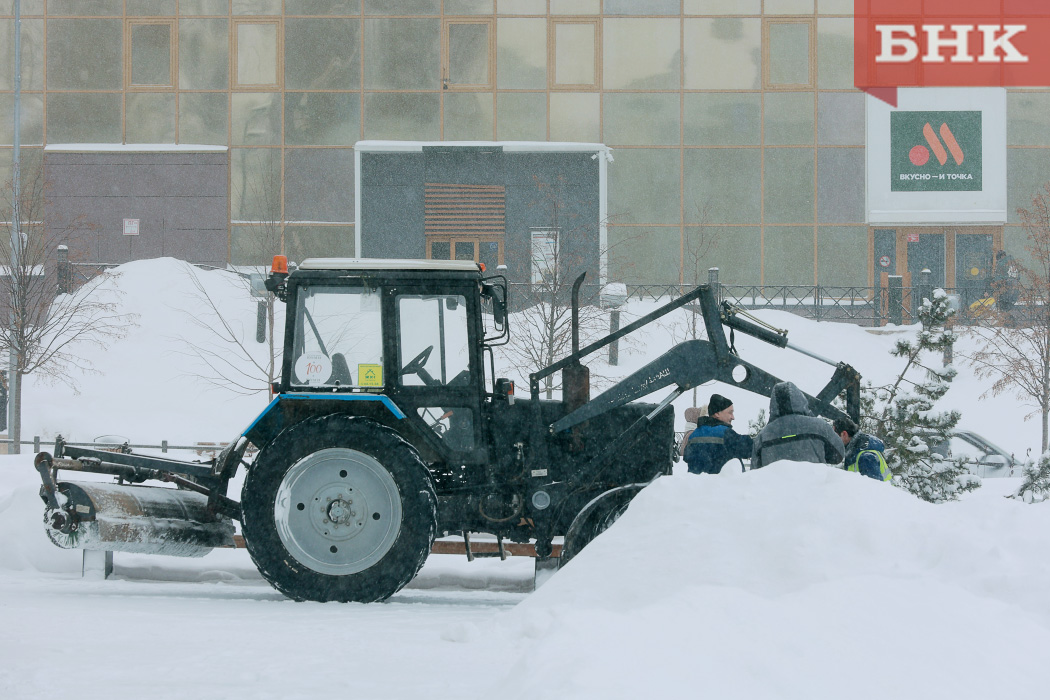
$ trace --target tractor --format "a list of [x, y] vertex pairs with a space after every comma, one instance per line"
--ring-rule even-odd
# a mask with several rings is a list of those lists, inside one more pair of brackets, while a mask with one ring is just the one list
[[[579, 348], [579, 278], [572, 289], [573, 353], [529, 375], [529, 396], [518, 396], [513, 381], [496, 376], [493, 348], [509, 340], [507, 279], [471, 261], [368, 259], [307, 259], [289, 273], [286, 259], [278, 255], [265, 286], [287, 305], [282, 372], [272, 401], [216, 458], [203, 463], [69, 445], [58, 437], [53, 452], [36, 455], [48, 536], [58, 547], [193, 556], [236, 544], [235, 526], [259, 572], [279, 591], [296, 600], [373, 602], [391, 597], [415, 576], [431, 552], [459, 537], [467, 557], [527, 552], [546, 568], [565, 563], [614, 521], [643, 487], [671, 471], [675, 446], [672, 401], [688, 389], [715, 379], [768, 397], [779, 379], [738, 357], [732, 335], [737, 329], [780, 347], [792, 347], [785, 334], [716, 299], [716, 290], [704, 284], [587, 347]], [[707, 338], [681, 343], [592, 399], [584, 357], [682, 306], [703, 315]], [[849, 366], [794, 347], [837, 368], [826, 387], [810, 400], [812, 410], [829, 418], [844, 414], [831, 403], [844, 392], [847, 413], [857, 418], [860, 376]], [[560, 370], [563, 387], [561, 399], [540, 399], [540, 382]], [[116, 482], [59, 480], [59, 471], [88, 472], [113, 476]], [[230, 481], [245, 468], [239, 502], [229, 496]], [[673, 391], [656, 404], [637, 401], [668, 386]], [[495, 544], [470, 541], [478, 533], [494, 536]]]

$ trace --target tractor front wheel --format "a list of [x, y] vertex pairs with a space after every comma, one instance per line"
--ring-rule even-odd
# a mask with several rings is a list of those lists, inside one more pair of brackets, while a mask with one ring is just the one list
[[436, 495], [428, 472], [415, 449], [392, 430], [366, 418], [339, 415], [312, 417], [284, 431], [263, 449], [247, 473], [242, 492], [243, 533], [249, 553], [262, 575], [277, 589], [295, 600], [372, 602], [388, 598], [411, 580], [423, 565], [432, 545], [436, 528]]

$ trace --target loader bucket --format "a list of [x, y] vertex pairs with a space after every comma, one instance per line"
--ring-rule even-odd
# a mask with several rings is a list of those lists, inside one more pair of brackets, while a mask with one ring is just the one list
[[231, 519], [209, 513], [206, 496], [189, 491], [171, 488], [82, 482], [61, 482], [56, 485], [61, 505], [58, 509], [49, 506], [45, 518], [48, 536], [58, 547], [192, 557], [202, 557], [216, 547], [234, 547], [234, 528]]

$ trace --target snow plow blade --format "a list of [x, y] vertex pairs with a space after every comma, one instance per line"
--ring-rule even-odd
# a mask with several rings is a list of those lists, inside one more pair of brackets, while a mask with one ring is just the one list
[[61, 548], [113, 551], [191, 557], [202, 557], [216, 547], [234, 547], [234, 528], [231, 519], [209, 514], [207, 498], [200, 494], [172, 488], [123, 485], [109, 483], [59, 482], [56, 486], [59, 508], [48, 507], [45, 516], [48, 538]]

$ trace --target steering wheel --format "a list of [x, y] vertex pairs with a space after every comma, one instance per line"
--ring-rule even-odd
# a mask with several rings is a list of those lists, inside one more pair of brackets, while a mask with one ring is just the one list
[[423, 369], [435, 346], [430, 345], [403, 367], [401, 371], [402, 376], [417, 374]]

